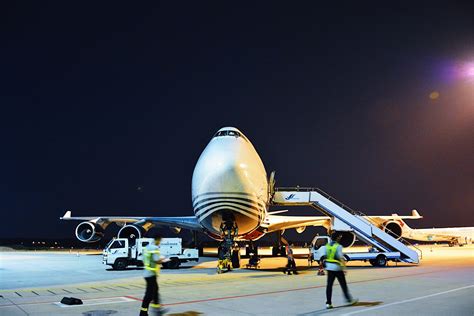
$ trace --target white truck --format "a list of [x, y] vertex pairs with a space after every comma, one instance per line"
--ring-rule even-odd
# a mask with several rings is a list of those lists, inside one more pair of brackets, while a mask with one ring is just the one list
[[[370, 265], [382, 267], [387, 265], [388, 260], [399, 261], [401, 255], [400, 252], [380, 252], [373, 248], [367, 252], [345, 252], [344, 255], [346, 261], [353, 261], [360, 260], [365, 262], [369, 261]], [[331, 241], [330, 237], [326, 236], [316, 236], [313, 240], [310, 247], [310, 251], [308, 261], [310, 266], [314, 260], [320, 263], [325, 260], [326, 256], [326, 245]]]
[[[130, 241], [126, 238], [115, 238], [110, 241], [103, 251], [103, 264], [107, 265], [111, 265], [114, 270], [124, 270], [128, 265], [143, 266], [143, 261], [142, 263], [144, 249], [147, 245], [154, 242], [154, 238], [144, 238], [136, 239], [134, 245], [130, 246]], [[163, 268], [177, 269], [182, 262], [195, 261], [199, 261], [199, 253], [198, 249], [182, 249], [182, 238], [163, 238], [159, 246], [161, 255], [168, 258], [170, 260], [162, 264]]]

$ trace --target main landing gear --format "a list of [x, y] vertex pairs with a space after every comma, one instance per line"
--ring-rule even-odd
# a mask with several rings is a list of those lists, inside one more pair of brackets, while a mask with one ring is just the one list
[[252, 257], [250, 256], [254, 255], [258, 256], [258, 248], [251, 240], [250, 242], [245, 248], [245, 257]]
[[281, 241], [282, 237], [282, 231], [278, 231], [276, 232], [277, 236], [277, 240], [276, 245], [272, 247], [272, 256], [276, 257], [279, 256], [285, 257], [286, 255], [286, 248], [284, 245], [283, 246]]
[[218, 255], [219, 259], [218, 261], [217, 272], [221, 273], [225, 270], [229, 271], [233, 268], [240, 268], [240, 249], [237, 244], [234, 243], [234, 240], [238, 233], [238, 229], [234, 222], [226, 222], [221, 224], [221, 232], [224, 237], [224, 239], [221, 243], [218, 249]]

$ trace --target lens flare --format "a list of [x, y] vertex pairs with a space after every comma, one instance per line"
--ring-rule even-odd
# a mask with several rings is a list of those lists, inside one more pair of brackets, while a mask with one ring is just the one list
[[468, 62], [470, 63], [465, 63], [465, 64], [461, 66], [461, 73], [464, 78], [471, 79], [471, 80], [474, 79], [474, 62]]
[[450, 82], [457, 81], [463, 81], [474, 82], [474, 61], [459, 61], [457, 62], [445, 63], [441, 68], [442, 78]]

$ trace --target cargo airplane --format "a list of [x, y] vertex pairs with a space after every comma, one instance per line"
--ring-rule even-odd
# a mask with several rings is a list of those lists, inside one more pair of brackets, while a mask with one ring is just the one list
[[[268, 233], [277, 232], [281, 234], [284, 230], [294, 228], [300, 233], [308, 226], [323, 226], [330, 230], [332, 220], [326, 216], [295, 216], [275, 215], [286, 211], [270, 211], [274, 184], [274, 171], [268, 179], [263, 163], [249, 139], [238, 129], [231, 127], [219, 129], [202, 153], [196, 164], [192, 179], [192, 204], [195, 216], [158, 217], [152, 216], [111, 216], [73, 217], [70, 211], [66, 212], [61, 220], [81, 220], [75, 231], [76, 237], [82, 242], [94, 242], [101, 239], [107, 226], [112, 222], [121, 226], [117, 237], [133, 239], [142, 237], [152, 226], [169, 226], [176, 230], [185, 229], [202, 232], [214, 239], [232, 244], [236, 241], [254, 241]], [[367, 216], [368, 220], [385, 230], [396, 231], [400, 223], [395, 219], [417, 219], [422, 217], [414, 212], [411, 216]], [[351, 232], [345, 232], [344, 245], [351, 246], [356, 238]], [[282, 248], [274, 247], [273, 255], [280, 253]]]

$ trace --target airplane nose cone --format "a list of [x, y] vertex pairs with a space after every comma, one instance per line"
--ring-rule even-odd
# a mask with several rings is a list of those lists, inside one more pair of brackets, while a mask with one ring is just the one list
[[201, 155], [197, 163], [193, 174], [192, 189], [193, 206], [195, 214], [206, 229], [212, 233], [219, 234], [220, 224], [224, 221], [238, 222], [239, 234], [247, 232], [256, 228], [263, 218], [263, 213], [266, 209], [267, 197], [267, 183], [265, 170], [257, 153], [249, 141], [242, 137], [227, 137], [213, 138]]
[[254, 194], [260, 198], [267, 194], [267, 186], [266, 173], [262, 163], [258, 155], [251, 144], [243, 138], [226, 137], [224, 138], [214, 138], [209, 144], [201, 155], [195, 167], [192, 180], [192, 192], [193, 198], [203, 193], [216, 192], [226, 192]]

